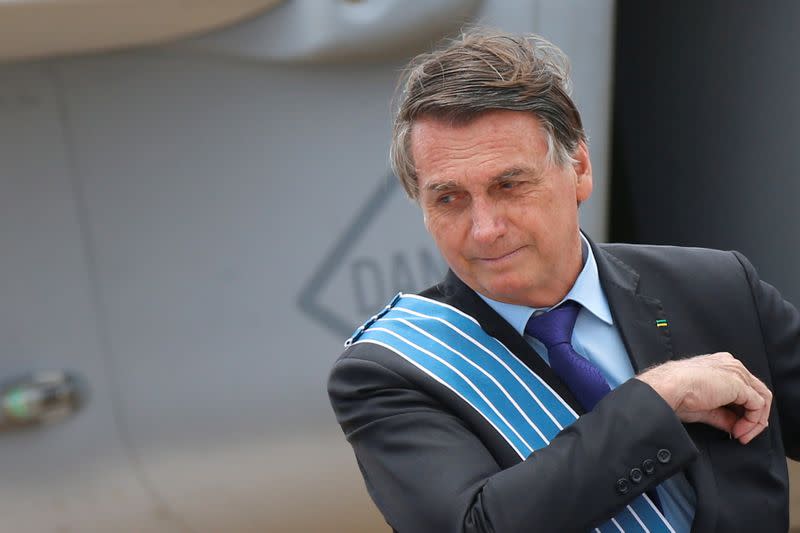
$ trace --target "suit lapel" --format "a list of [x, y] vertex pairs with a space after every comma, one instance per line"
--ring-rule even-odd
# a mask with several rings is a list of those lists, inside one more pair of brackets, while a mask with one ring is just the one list
[[487, 333], [501, 342], [569, 404], [578, 413], [582, 415], [585, 411], [568, 388], [520, 334], [515, 330], [482, 299], [456, 276], [452, 271], [448, 271], [444, 281], [435, 287], [440, 291], [438, 295], [422, 293], [455, 307], [475, 318]]
[[673, 358], [670, 330], [662, 304], [658, 299], [639, 293], [639, 274], [618, 258], [590, 241], [598, 267], [601, 284], [607, 298], [615, 324], [621, 336], [634, 368], [637, 374], [648, 368]]

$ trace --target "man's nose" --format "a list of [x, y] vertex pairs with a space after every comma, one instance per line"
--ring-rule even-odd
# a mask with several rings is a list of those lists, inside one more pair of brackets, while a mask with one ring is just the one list
[[493, 242], [504, 234], [506, 230], [506, 222], [505, 215], [502, 208], [495, 202], [485, 199], [477, 199], [473, 201], [472, 210], [472, 235], [475, 240], [482, 243], [489, 243]]

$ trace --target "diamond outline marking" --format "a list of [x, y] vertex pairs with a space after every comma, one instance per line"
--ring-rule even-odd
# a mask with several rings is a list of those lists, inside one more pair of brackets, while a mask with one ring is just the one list
[[345, 258], [394, 193], [400, 188], [397, 178], [390, 172], [380, 180], [378, 186], [368, 198], [350, 224], [328, 252], [313, 273], [310, 279], [300, 291], [297, 300], [298, 308], [342, 339], [348, 338], [359, 323], [353, 323], [337, 314], [335, 310], [326, 306], [316, 299], [342, 265]]

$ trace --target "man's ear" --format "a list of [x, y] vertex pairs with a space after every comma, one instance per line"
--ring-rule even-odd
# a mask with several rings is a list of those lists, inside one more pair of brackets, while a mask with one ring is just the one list
[[576, 176], [576, 198], [579, 204], [588, 199], [591, 195], [593, 189], [592, 170], [588, 149], [585, 142], [581, 141], [573, 155], [574, 162], [573, 166]]

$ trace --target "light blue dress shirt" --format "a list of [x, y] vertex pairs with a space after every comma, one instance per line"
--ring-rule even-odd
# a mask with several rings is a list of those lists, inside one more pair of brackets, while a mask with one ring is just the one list
[[[573, 286], [562, 301], [573, 300], [582, 306], [577, 318], [572, 338], [572, 344], [576, 352], [585, 357], [597, 366], [613, 389], [634, 376], [634, 371], [622, 340], [613, 320], [607, 299], [601, 287], [596, 262], [592, 251], [585, 237], [581, 234], [584, 265]], [[696, 508], [696, 494], [683, 473], [679, 473], [657, 487], [664, 513], [677, 533], [689, 532]], [[546, 312], [549, 308], [540, 309], [499, 302], [478, 294], [521, 335], [549, 365], [546, 347], [538, 340], [525, 334], [524, 329], [529, 319], [535, 314]]]

